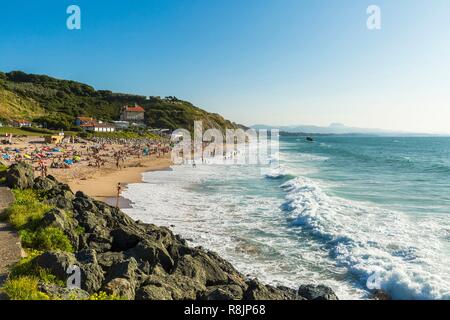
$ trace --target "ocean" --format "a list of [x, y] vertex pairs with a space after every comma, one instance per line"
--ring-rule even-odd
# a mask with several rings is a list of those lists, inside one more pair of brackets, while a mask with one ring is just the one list
[[263, 175], [260, 167], [249, 165], [219, 165], [175, 166], [169, 170], [144, 173], [144, 183], [129, 185], [122, 195], [133, 202], [133, 207], [126, 210], [133, 218], [154, 224], [167, 226], [190, 242], [217, 252], [245, 275], [256, 277], [270, 284], [294, 287], [307, 283], [326, 284], [333, 288], [341, 299], [371, 299], [371, 289], [381, 289], [395, 299], [450, 299], [450, 137], [398, 137], [320, 136], [312, 144], [299, 137], [280, 137], [280, 167]]

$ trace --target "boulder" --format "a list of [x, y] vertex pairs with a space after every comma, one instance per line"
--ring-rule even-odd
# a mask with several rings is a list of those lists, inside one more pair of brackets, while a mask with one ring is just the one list
[[207, 286], [236, 284], [244, 288], [245, 284], [245, 281], [241, 275], [233, 268], [227, 264], [221, 259], [217, 259], [217, 256], [209, 252], [197, 250], [193, 255], [185, 255], [178, 260], [177, 266], [175, 272], [193, 279]]
[[105, 253], [101, 253], [97, 254], [97, 259], [100, 266], [105, 270], [109, 268], [114, 264], [116, 264], [126, 260], [125, 255], [121, 252], [103, 252]]
[[207, 287], [205, 292], [201, 294], [200, 299], [203, 300], [213, 300], [211, 301], [224, 300], [228, 301], [231, 300], [243, 300], [243, 291], [241, 287], [237, 285], [223, 285], [221, 286], [215, 286]]
[[332, 289], [326, 286], [322, 285], [302, 285], [298, 290], [298, 295], [308, 300], [338, 300], [338, 298]]
[[24, 189], [33, 188], [34, 182], [34, 170], [32, 166], [23, 162], [11, 165], [5, 176], [6, 180], [6, 184], [9, 188], [14, 189]]
[[37, 257], [33, 261], [34, 265], [47, 270], [61, 280], [66, 281], [69, 275], [68, 276], [67, 270], [72, 266], [79, 266], [78, 262], [73, 254], [64, 252], [47, 252]]
[[103, 291], [107, 293], [108, 294], [113, 294], [121, 298], [128, 300], [134, 300], [135, 298], [135, 288], [133, 284], [128, 280], [123, 278], [115, 278], [109, 282], [103, 287]]
[[73, 201], [73, 206], [75, 210], [80, 212], [91, 211], [95, 209], [96, 209], [94, 202], [94, 200], [85, 195], [83, 192], [78, 191], [75, 195], [75, 199]]
[[[174, 275], [162, 274], [157, 275], [153, 274], [148, 277], [143, 283], [141, 288], [148, 288], [143, 292], [148, 292], [152, 293], [155, 292], [158, 294], [164, 293], [165, 295], [170, 296], [170, 300], [195, 300], [200, 294], [207, 289], [201, 284], [190, 278], [184, 276], [173, 274]], [[152, 300], [152, 297], [146, 298], [140, 295], [140, 300]], [[135, 295], [139, 296], [138, 291]], [[153, 289], [158, 288], [160, 289]]]
[[54, 227], [63, 230], [64, 234], [67, 236], [71, 243], [74, 248], [79, 248], [79, 235], [77, 230], [78, 222], [72, 218], [69, 213], [58, 208], [54, 208], [47, 212], [41, 221], [41, 225], [44, 227]]
[[142, 231], [138, 230], [139, 229], [135, 227], [125, 226], [121, 227], [111, 231], [111, 235], [113, 238], [112, 246], [112, 250], [117, 252], [124, 251], [128, 250], [135, 247], [143, 238]]
[[81, 289], [76, 288], [72, 289], [67, 288], [58, 286], [54, 284], [42, 283], [38, 285], [38, 290], [48, 295], [53, 299], [70, 300], [85, 300], [89, 298], [89, 293]]
[[134, 257], [138, 261], [142, 262], [145, 261], [149, 262], [153, 266], [159, 264], [168, 272], [170, 273], [174, 266], [174, 262], [172, 258], [166, 249], [161, 243], [153, 241], [148, 240], [144, 240], [135, 245], [137, 246], [125, 252], [126, 256]]
[[33, 189], [38, 190], [41, 192], [47, 192], [50, 190], [55, 189], [58, 184], [58, 183], [53, 176], [49, 176], [45, 178], [41, 177], [37, 177], [34, 181]]
[[95, 250], [91, 249], [85, 249], [76, 253], [76, 257], [79, 262], [83, 264], [90, 264], [88, 263], [96, 264], [98, 263], [97, 254]]
[[138, 300], [173, 300], [172, 296], [169, 290], [168, 291], [165, 287], [153, 285], [149, 285], [142, 287], [136, 291], [135, 299]]
[[108, 282], [116, 278], [123, 278], [129, 280], [134, 286], [136, 283], [136, 273], [138, 269], [138, 263], [133, 257], [129, 258], [129, 259], [115, 263], [108, 269], [106, 277], [106, 281]]
[[98, 264], [92, 263], [87, 263], [89, 264], [84, 264], [80, 266], [81, 272], [81, 288], [86, 291], [92, 294], [100, 290], [102, 286], [104, 279], [104, 274], [102, 268]]
[[243, 296], [244, 300], [297, 300], [298, 298], [295, 290], [283, 287], [281, 288], [277, 288], [267, 285], [261, 283], [256, 279], [247, 281], [248, 287], [246, 291]]

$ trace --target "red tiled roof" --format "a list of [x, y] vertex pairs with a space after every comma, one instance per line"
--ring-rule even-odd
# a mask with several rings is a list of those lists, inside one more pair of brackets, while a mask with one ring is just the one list
[[76, 118], [80, 120], [81, 121], [86, 122], [90, 121], [88, 122], [94, 122], [95, 120], [94, 118], [90, 117], [78, 117]]
[[126, 109], [127, 112], [145, 112], [144, 108], [143, 108], [140, 106], [127, 106]]

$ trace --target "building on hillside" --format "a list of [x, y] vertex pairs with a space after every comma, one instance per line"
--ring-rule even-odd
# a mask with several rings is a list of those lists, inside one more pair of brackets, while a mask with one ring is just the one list
[[27, 127], [31, 127], [32, 125], [33, 124], [29, 121], [25, 120], [16, 120], [18, 121], [13, 121], [12, 124], [14, 127], [20, 127], [18, 128]]
[[130, 127], [130, 123], [127, 121], [113, 121], [113, 123], [117, 130], [125, 130], [129, 128]]
[[125, 121], [139, 123], [143, 123], [145, 119], [145, 112], [144, 108], [136, 104], [133, 106], [124, 106], [122, 109], [120, 119], [121, 121]]
[[80, 125], [84, 130], [94, 132], [115, 132], [116, 129], [114, 125], [106, 123], [88, 123], [90, 124], [86, 124]]
[[85, 117], [79, 116], [81, 117], [77, 117], [75, 121], [75, 125], [78, 126], [93, 124], [97, 123], [97, 120], [91, 117]]

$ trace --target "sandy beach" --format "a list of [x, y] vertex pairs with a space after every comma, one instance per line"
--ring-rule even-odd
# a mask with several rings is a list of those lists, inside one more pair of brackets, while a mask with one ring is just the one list
[[[170, 166], [171, 162], [169, 157], [159, 158], [152, 157], [149, 159], [142, 159], [129, 161], [121, 171], [114, 168], [102, 168], [89, 172], [85, 172], [82, 177], [75, 177], [67, 182], [74, 192], [81, 191], [94, 198], [111, 204], [111, 198], [115, 198], [117, 195], [117, 187], [118, 183], [122, 184], [123, 188], [126, 188], [126, 184], [142, 182], [142, 175], [144, 172], [160, 170], [168, 168]], [[127, 206], [126, 201], [120, 200], [120, 207], [124, 207]]]
[[[162, 152], [163, 144], [157, 141], [152, 143], [155, 149], [147, 155], [142, 154], [142, 146], [134, 145], [132, 140], [127, 143], [119, 143], [113, 140], [105, 143], [86, 141], [79, 143], [62, 143], [56, 150], [54, 146], [50, 146], [51, 151], [41, 151], [48, 146], [42, 137], [22, 137], [14, 138], [11, 145], [0, 149], [0, 153], [12, 159], [17, 156], [23, 157], [27, 155], [33, 155], [33, 160], [27, 160], [36, 168], [35, 175], [41, 175], [38, 166], [39, 160], [36, 154], [52, 154], [42, 160], [46, 164], [47, 174], [53, 176], [60, 181], [69, 185], [73, 192], [81, 191], [90, 196], [113, 205], [116, 205], [118, 183], [122, 184], [122, 190], [126, 189], [126, 184], [142, 182], [142, 173], [149, 171], [162, 170], [170, 167], [171, 163], [170, 154]], [[62, 168], [50, 166], [50, 161], [60, 161], [74, 158], [78, 156], [80, 160]], [[119, 204], [121, 208], [129, 206], [128, 200], [121, 198]], [[95, 148], [101, 144], [98, 152], [93, 153], [90, 148]], [[120, 160], [114, 155], [119, 152], [121, 153]], [[6, 164], [10, 164], [14, 161], [3, 160]], [[118, 169], [118, 162], [121, 164]]]

